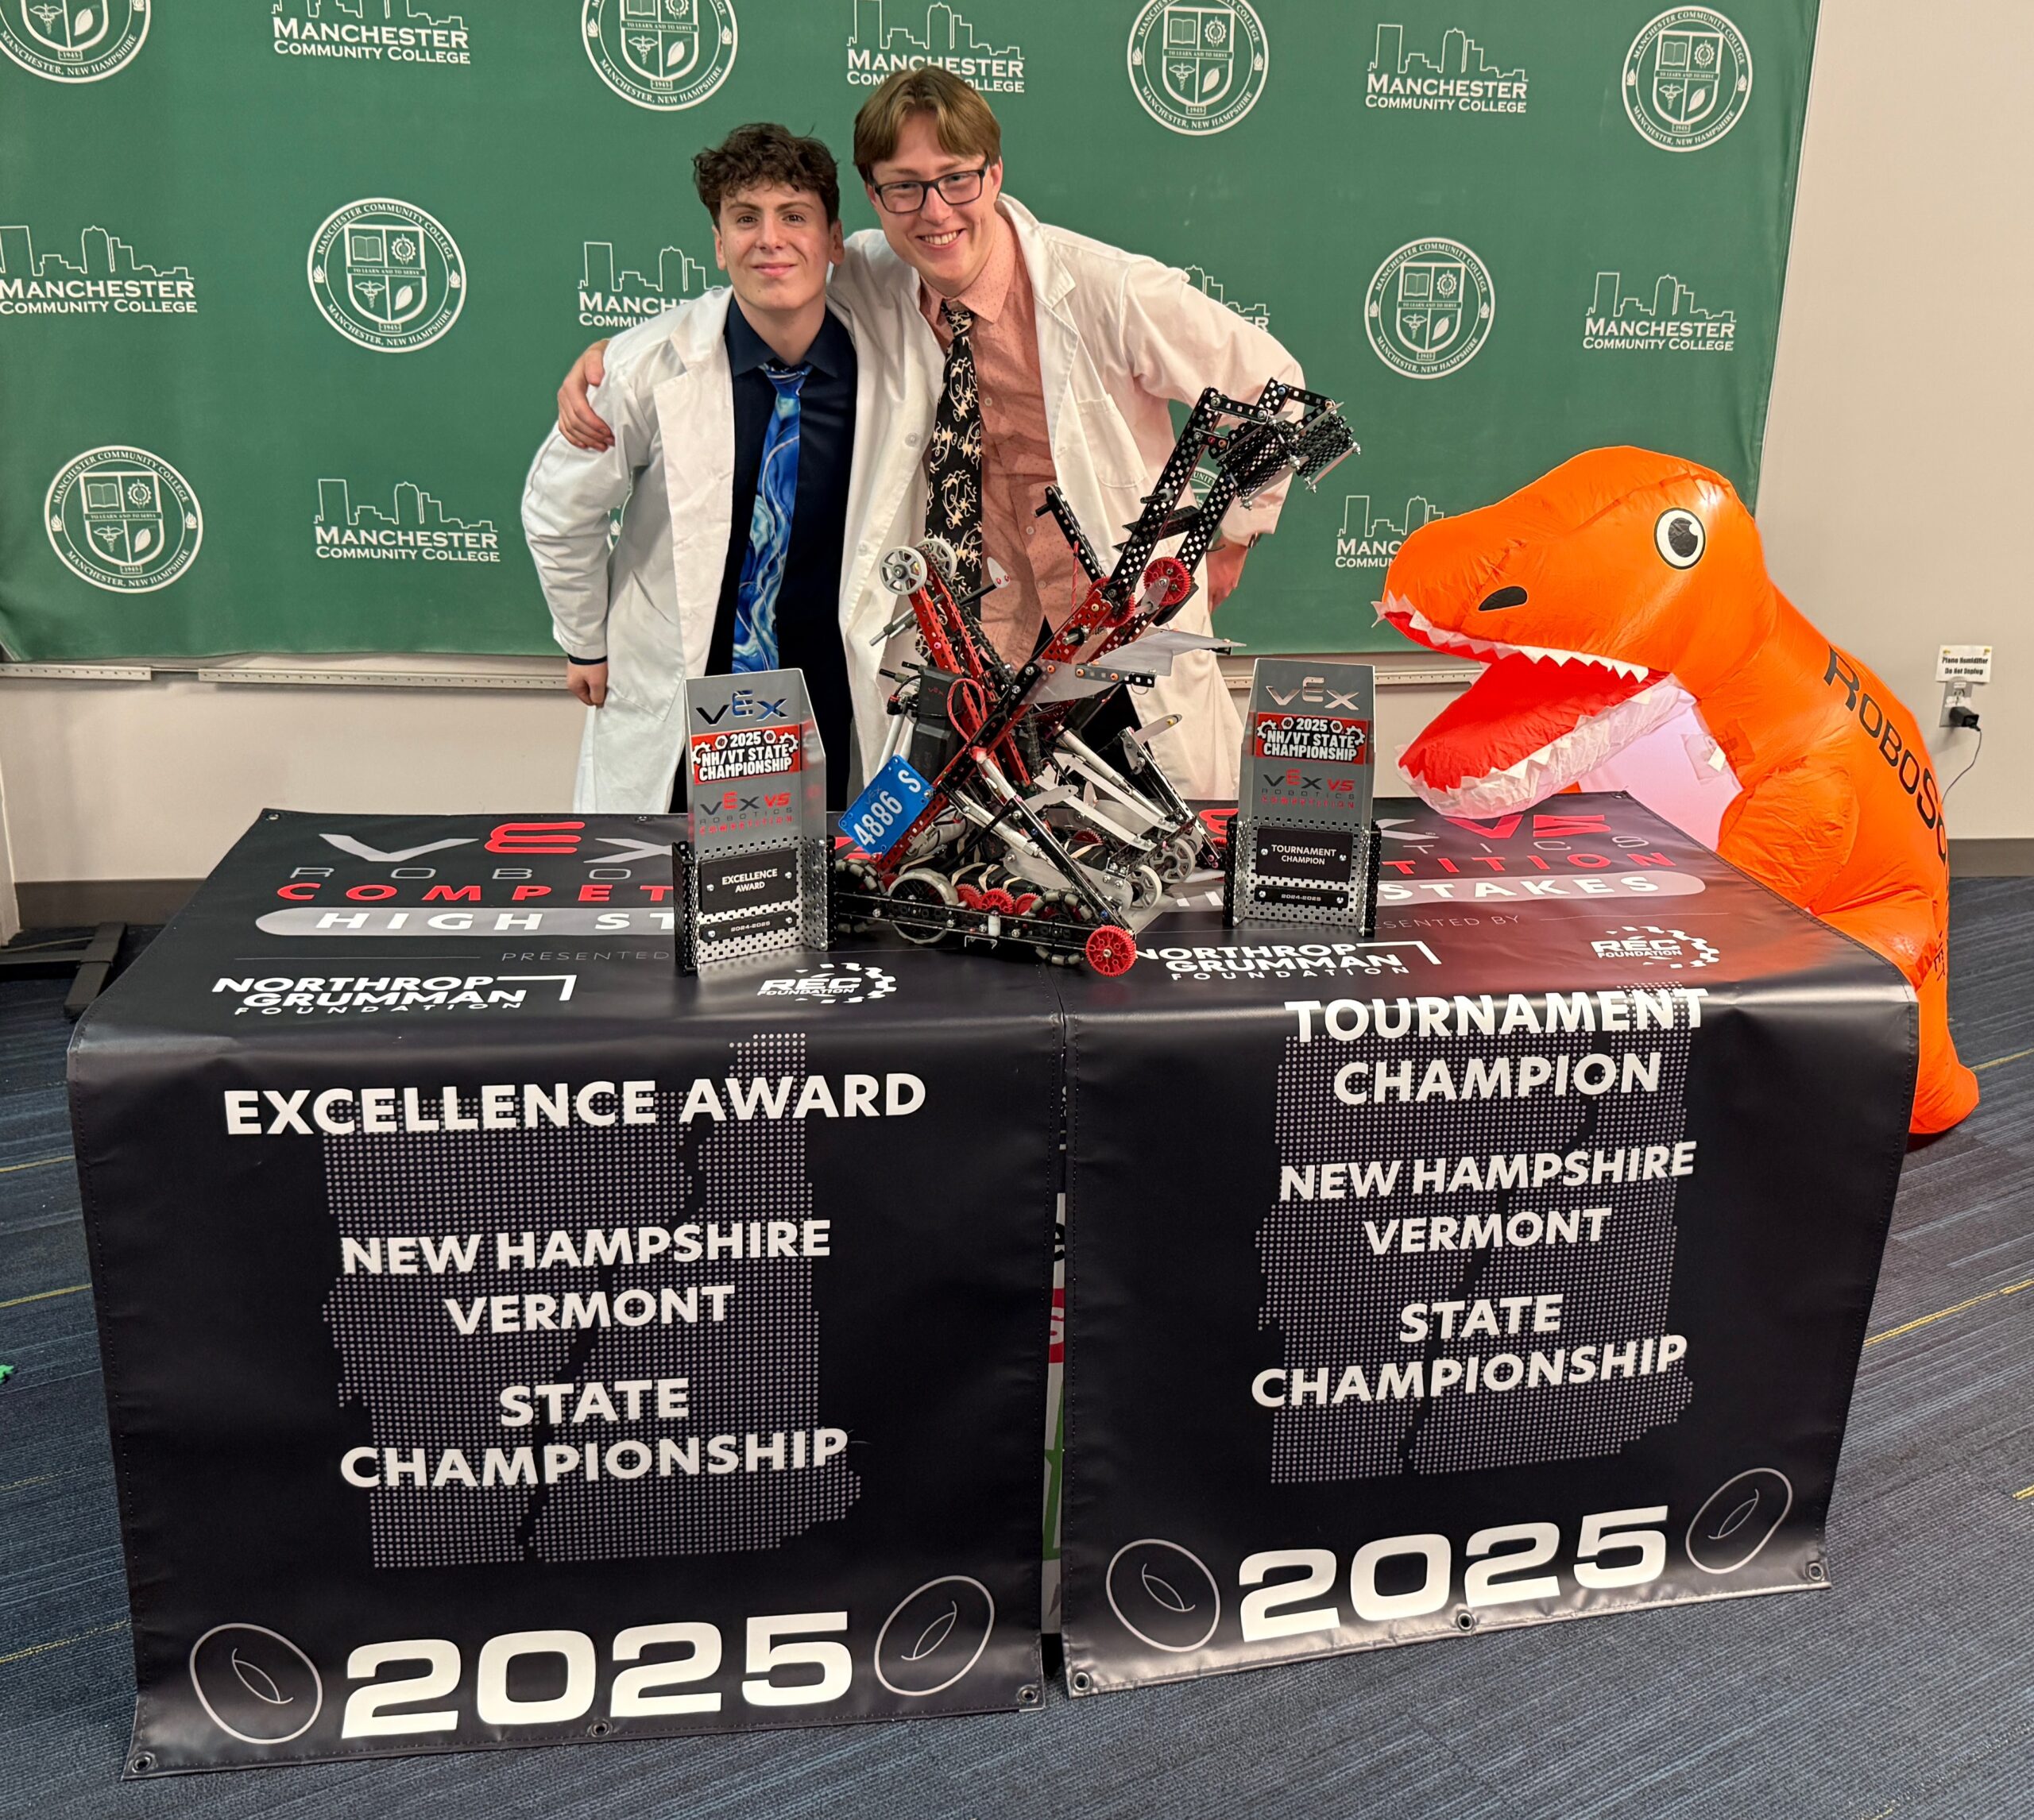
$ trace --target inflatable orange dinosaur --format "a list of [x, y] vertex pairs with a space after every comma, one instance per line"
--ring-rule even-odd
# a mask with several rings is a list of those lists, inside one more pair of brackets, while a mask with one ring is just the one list
[[1382, 616], [1419, 643], [1487, 666], [1474, 683], [1427, 727], [1400, 759], [1413, 789], [1444, 813], [1484, 817], [1532, 804], [1565, 787], [1655, 729], [1692, 709], [1733, 772], [1740, 792], [1723, 812], [1715, 846], [1723, 858], [1891, 960], [1916, 988], [1920, 1006], [1920, 1063], [1911, 1127], [1928, 1133], [1953, 1126], [1977, 1104], [1978, 1084], [1955, 1054], [1947, 1014], [1947, 846], [1942, 798], [1918, 725], [1872, 671], [1817, 632], [1769, 580], [1754, 520], [1722, 476], [1691, 462], [1627, 447], [1580, 454], [1503, 500], [1459, 517], [1435, 520], [1408, 538], [1389, 569]]

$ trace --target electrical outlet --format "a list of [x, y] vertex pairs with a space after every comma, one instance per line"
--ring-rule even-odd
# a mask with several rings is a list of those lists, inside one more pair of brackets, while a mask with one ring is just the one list
[[1942, 645], [1939, 650], [1936, 679], [1944, 685], [1938, 726], [1944, 729], [1965, 724], [1959, 719], [1959, 711], [1974, 712], [1974, 689], [1991, 679], [1992, 647], [1989, 645]]

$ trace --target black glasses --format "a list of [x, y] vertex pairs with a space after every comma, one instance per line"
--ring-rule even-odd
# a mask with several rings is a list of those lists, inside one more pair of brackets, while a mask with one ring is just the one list
[[872, 192], [884, 211], [899, 215], [917, 213], [925, 206], [928, 191], [936, 189], [942, 199], [950, 204], [963, 204], [976, 199], [982, 192], [988, 165], [979, 168], [949, 172], [930, 182], [921, 180], [900, 181], [873, 186]]

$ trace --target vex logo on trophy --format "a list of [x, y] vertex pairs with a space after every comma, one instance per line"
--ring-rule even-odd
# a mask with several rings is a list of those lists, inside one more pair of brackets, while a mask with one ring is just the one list
[[0, 316], [54, 315], [195, 315], [198, 307], [195, 283], [187, 267], [159, 268], [137, 260], [133, 248], [95, 223], [79, 235], [80, 260], [75, 265], [59, 252], [38, 253], [28, 224], [0, 225]]
[[1374, 274], [1366, 300], [1365, 322], [1371, 344], [1380, 359], [1405, 377], [1424, 380], [1438, 378], [1458, 370], [1472, 359], [1488, 339], [1495, 315], [1495, 284], [1487, 267], [1470, 248], [1452, 239], [1435, 238], [1410, 242], [1390, 253]]
[[177, 579], [195, 558], [203, 538], [202, 514], [195, 491], [176, 469], [149, 450], [110, 445], [87, 451], [66, 465], [52, 481], [45, 500], [44, 524], [53, 550], [64, 565], [83, 580], [110, 592], [153, 592]]
[[911, 28], [918, 16], [917, 0], [901, 0], [891, 13], [884, 0], [853, 0], [853, 25], [847, 44], [846, 81], [852, 86], [872, 88], [896, 71], [935, 64], [964, 78], [984, 93], [1023, 93], [1023, 52], [1019, 45], [1000, 46], [980, 41], [973, 22], [942, 0], [925, 6], [922, 34]]
[[1676, 153], [1696, 151], [1712, 145], [1731, 130], [1747, 106], [1753, 80], [1752, 59], [1744, 36], [1727, 17], [1711, 9], [1696, 6], [1675, 9], [1657, 16], [1639, 32], [1625, 58], [1622, 87], [1625, 109], [1634, 128], [1655, 146]]
[[680, 110], [694, 106], [717, 91], [733, 69], [738, 48], [737, 19], [732, 0], [582, 0], [583, 42], [596, 72], [612, 91], [636, 106], [655, 110]]
[[1671, 272], [1657, 278], [1649, 303], [1637, 295], [1624, 295], [1621, 272], [1597, 272], [1591, 302], [1585, 317], [1583, 346], [1588, 351], [1686, 351], [1728, 353], [1734, 350], [1737, 324], [1733, 310], [1711, 311], [1696, 303], [1694, 292]]
[[48, 79], [77, 83], [95, 82], [117, 72], [137, 54], [147, 35], [150, 17], [148, 0], [11, 0], [0, 10], [0, 49], [19, 66]]
[[312, 239], [307, 261], [310, 287], [319, 311], [331, 327], [357, 345], [379, 352], [411, 352], [437, 340], [452, 327], [464, 306], [466, 275], [462, 253], [448, 231], [429, 213], [404, 201], [373, 197], [352, 203], [328, 216]]
[[1187, 135], [1224, 131], [1247, 114], [1263, 91], [1268, 72], [1268, 44], [1263, 22], [1246, 0], [1212, 0], [1212, 3], [1187, 4], [1172, 0], [1148, 0], [1131, 25], [1127, 52], [1131, 88], [1147, 114], [1169, 129]]

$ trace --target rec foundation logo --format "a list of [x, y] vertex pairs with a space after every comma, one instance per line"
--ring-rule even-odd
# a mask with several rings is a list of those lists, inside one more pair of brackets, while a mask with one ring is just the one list
[[1147, 114], [1172, 131], [1192, 136], [1225, 131], [1248, 114], [1263, 91], [1268, 73], [1268, 44], [1262, 21], [1246, 0], [1208, 0], [1208, 3], [1178, 3], [1178, 0], [1148, 0], [1131, 26], [1127, 64], [1132, 89]]
[[318, 481], [319, 510], [313, 521], [313, 551], [317, 559], [331, 561], [364, 560], [499, 564], [500, 539], [493, 520], [466, 521], [447, 513], [440, 500], [411, 481], [399, 482], [392, 489], [392, 512], [385, 512], [375, 504], [354, 503], [347, 480], [325, 477]]
[[44, 522], [52, 549], [68, 569], [89, 584], [113, 593], [146, 593], [167, 586], [188, 569], [198, 554], [203, 535], [202, 512], [194, 489], [174, 467], [149, 451], [126, 446], [106, 446], [80, 454], [57, 473], [46, 495]]
[[1623, 66], [1622, 91], [1625, 109], [1634, 128], [1653, 145], [1668, 151], [1683, 153], [1702, 149], [1725, 137], [1744, 113], [1752, 87], [1754, 68], [1746, 41], [1732, 21], [1711, 8], [1680, 7], [1657, 15], [1641, 30], [1628, 50]]
[[122, 70], [139, 52], [147, 36], [151, 14], [149, 0], [12, 0], [0, 9], [0, 50], [21, 67], [46, 79], [80, 83], [99, 81]]
[[1661, 274], [1654, 284], [1651, 301], [1624, 294], [1620, 272], [1598, 272], [1590, 307], [1585, 316], [1582, 346], [1587, 351], [1611, 351], [1729, 353], [1734, 351], [1736, 323], [1734, 310], [1711, 311], [1696, 304], [1694, 293], [1672, 273]]
[[655, 266], [647, 270], [617, 269], [613, 242], [586, 242], [582, 243], [582, 269], [578, 288], [578, 321], [581, 327], [614, 330], [628, 328], [706, 290], [710, 282], [708, 268], [679, 248], [666, 245], [659, 249]]
[[284, 57], [337, 60], [354, 63], [470, 68], [470, 37], [463, 17], [455, 13], [437, 14], [410, 0], [273, 0], [271, 13], [273, 49]]
[[79, 235], [80, 261], [75, 265], [58, 252], [38, 253], [29, 225], [0, 225], [0, 317], [39, 315], [195, 315], [198, 308], [196, 285], [188, 267], [158, 268], [137, 260], [133, 248], [95, 224]]
[[1344, 517], [1336, 539], [1336, 567], [1340, 570], [1386, 570], [1406, 537], [1433, 520], [1444, 516], [1444, 512], [1421, 493], [1409, 497], [1397, 521], [1375, 510], [1371, 495], [1345, 496]]
[[827, 1004], [859, 1003], [875, 1001], [891, 995], [897, 988], [895, 977], [876, 964], [848, 961], [822, 963], [797, 969], [793, 976], [764, 980], [758, 987], [756, 997]]
[[412, 352], [443, 337], [458, 319], [466, 297], [466, 271], [461, 252], [448, 231], [429, 213], [404, 201], [373, 197], [350, 203], [327, 218], [311, 243], [307, 266], [311, 293], [327, 322], [347, 339], [374, 352]]
[[1024, 56], [1019, 44], [1000, 45], [982, 41], [973, 21], [942, 0], [924, 6], [921, 32], [918, 0], [852, 0], [853, 20], [846, 48], [846, 81], [851, 87], [874, 87], [896, 71], [934, 65], [961, 76], [985, 94], [1024, 93]]
[[596, 71], [609, 88], [636, 106], [657, 110], [683, 110], [696, 105], [717, 91], [733, 70], [738, 49], [738, 30], [733, 0], [582, 0], [582, 42]]
[[1366, 328], [1375, 353], [1395, 371], [1410, 378], [1428, 380], [1442, 377], [1466, 365], [1487, 341], [1495, 316], [1495, 284], [1487, 267], [1471, 249], [1452, 239], [1435, 238], [1410, 242], [1392, 253], [1379, 268], [1369, 286], [1365, 311]]
[[1443, 33], [1437, 59], [1404, 48], [1405, 26], [1399, 23], [1380, 23], [1367, 78], [1364, 104], [1367, 109], [1428, 113], [1524, 114], [1527, 106], [1527, 75], [1524, 68], [1505, 70], [1489, 62], [1483, 47], [1458, 27]]
[[1682, 929], [1651, 925], [1625, 925], [1609, 929], [1603, 938], [1591, 941], [1592, 951], [1599, 959], [1624, 960], [1646, 967], [1659, 967], [1671, 970], [1695, 970], [1714, 965], [1721, 960], [1720, 952], [1710, 943]]

